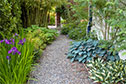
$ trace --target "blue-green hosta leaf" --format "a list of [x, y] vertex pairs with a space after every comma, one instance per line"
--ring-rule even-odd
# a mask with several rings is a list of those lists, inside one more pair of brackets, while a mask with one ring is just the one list
[[83, 51], [83, 54], [87, 54], [87, 52], [85, 51]]
[[85, 51], [87, 50], [87, 47], [86, 47], [81, 50]]
[[82, 55], [84, 56], [80, 57], [78, 61], [81, 62], [88, 56], [86, 55]]
[[98, 41], [94, 41], [93, 44], [95, 47], [98, 45]]
[[90, 56], [91, 56], [91, 52], [88, 52], [87, 55]]
[[76, 55], [75, 54], [68, 53], [67, 58], [72, 58]]
[[86, 47], [91, 48], [94, 46], [91, 44]]
[[88, 57], [87, 56], [86, 61], [91, 61], [92, 59], [92, 57]]
[[88, 55], [83, 55], [83, 58], [86, 58], [87, 56]]
[[75, 61], [78, 61], [80, 58], [81, 57], [77, 55], [75, 59]]
[[84, 47], [83, 46], [79, 46], [79, 49], [83, 49]]
[[94, 49], [92, 53], [95, 53], [96, 55], [96, 51]]
[[91, 49], [92, 51], [92, 48], [87, 48], [88, 53]]
[[79, 52], [79, 55], [82, 56], [83, 54], [83, 52]]
[[72, 52], [76, 49], [70, 49], [69, 52]]
[[73, 58], [72, 57], [71, 62], [74, 62], [75, 60], [75, 58]]
[[112, 55], [112, 52], [107, 52], [108, 55]]
[[92, 55], [93, 57], [97, 57], [96, 53], [93, 53]]
[[80, 51], [81, 50], [76, 50], [71, 53], [75, 54], [78, 54]]
[[95, 48], [97, 47], [92, 47], [93, 50], [97, 49]]
[[102, 57], [106, 54], [103, 53], [100, 53], [98, 56]]
[[86, 59], [85, 59], [81, 62], [84, 63], [86, 62]]
[[86, 41], [88, 42], [86, 43], [92, 42], [94, 40], [90, 39]]
[[76, 42], [72, 45], [79, 46], [80, 46], [82, 42]]
[[108, 59], [112, 61], [116, 61], [115, 60], [114, 56], [108, 56]]

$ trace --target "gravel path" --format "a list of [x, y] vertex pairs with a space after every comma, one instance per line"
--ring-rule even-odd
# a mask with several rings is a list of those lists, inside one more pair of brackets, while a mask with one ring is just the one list
[[69, 59], [67, 59], [65, 53], [67, 53], [68, 49], [69, 49], [70, 41], [66, 36], [60, 35], [52, 44], [47, 47], [43, 54], [41, 60], [40, 58], [40, 63], [37, 67], [36, 65], [36, 70], [31, 73], [33, 75], [31, 76], [35, 78], [39, 81], [30, 81], [30, 84], [92, 84], [88, 78], [88, 74], [83, 64], [79, 64], [78, 62], [71, 63]]

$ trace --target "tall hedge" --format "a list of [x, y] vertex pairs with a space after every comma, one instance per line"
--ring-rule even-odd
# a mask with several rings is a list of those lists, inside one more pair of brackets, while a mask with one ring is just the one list
[[21, 22], [23, 21], [19, 18], [21, 18], [21, 13], [22, 13], [20, 4], [20, 0], [1, 0], [0, 3], [0, 32], [3, 32], [5, 34], [11, 34], [9, 33], [13, 32], [14, 29], [17, 28], [21, 27]]
[[32, 25], [47, 26], [48, 19], [47, 21], [48, 12], [52, 9], [51, 8], [61, 4], [67, 0], [1, 0], [0, 3], [0, 32], [1, 32], [8, 35], [12, 33], [15, 29], [19, 29], [21, 27], [25, 27], [25, 28], [30, 26]]

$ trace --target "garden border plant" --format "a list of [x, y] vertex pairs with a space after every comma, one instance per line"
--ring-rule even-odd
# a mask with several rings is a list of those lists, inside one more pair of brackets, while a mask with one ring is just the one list
[[6, 39], [5, 37], [4, 39], [0, 41], [0, 68], [1, 66], [0, 71], [0, 83], [5, 84], [21, 84], [26, 83], [27, 79], [28, 81], [28, 76], [30, 72], [33, 60], [33, 54], [34, 56], [33, 50], [34, 48], [32, 43], [26, 39], [24, 37], [23, 31], [19, 34], [21, 35], [15, 34], [14, 37]]

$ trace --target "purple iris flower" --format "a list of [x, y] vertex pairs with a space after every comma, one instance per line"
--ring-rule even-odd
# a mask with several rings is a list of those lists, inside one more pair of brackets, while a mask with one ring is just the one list
[[6, 39], [5, 40], [6, 45], [7, 44], [11, 44], [11, 41]]
[[16, 35], [16, 37], [20, 36], [16, 33], [12, 36], [15, 37]]
[[18, 51], [16, 47], [12, 47], [11, 50], [8, 51], [8, 54], [13, 53], [14, 56], [17, 52], [20, 56], [21, 54], [22, 53]]
[[11, 58], [10, 56], [6, 56], [6, 57], [9, 61]]
[[11, 39], [11, 42], [14, 46], [15, 40], [15, 39]]
[[10, 39], [10, 40], [5, 39], [5, 43], [8, 44], [14, 44], [14, 39]]
[[17, 32], [16, 34], [15, 32], [15, 36], [18, 36]]
[[23, 42], [27, 42], [26, 41], [25, 37], [22, 41], [21, 39], [18, 44], [24, 45], [23, 44], [25, 43]]
[[4, 40], [0, 40], [0, 43], [4, 42]]

